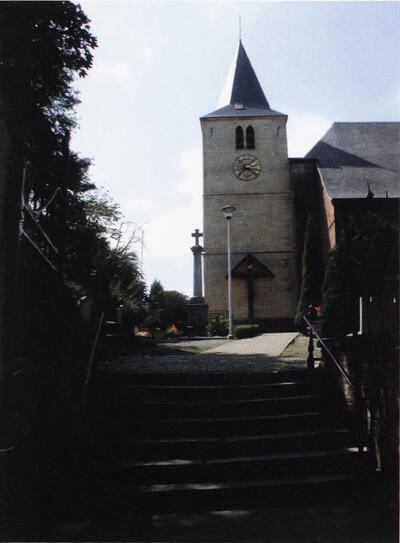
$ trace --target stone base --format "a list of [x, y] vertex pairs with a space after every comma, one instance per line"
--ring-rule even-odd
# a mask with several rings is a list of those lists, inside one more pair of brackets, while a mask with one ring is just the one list
[[192, 297], [186, 307], [187, 309], [188, 335], [196, 335], [205, 336], [207, 335], [208, 315], [208, 306], [205, 302], [204, 297]]

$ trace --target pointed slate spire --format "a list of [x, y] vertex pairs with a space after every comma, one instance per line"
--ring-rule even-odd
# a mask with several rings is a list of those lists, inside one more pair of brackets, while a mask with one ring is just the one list
[[259, 107], [270, 109], [268, 102], [263, 91], [245, 50], [240, 39], [235, 62], [235, 71], [231, 89], [230, 104], [243, 104], [244, 106]]
[[278, 112], [271, 110], [268, 102], [249, 59], [243, 45], [240, 39], [238, 47], [225, 84], [217, 105], [218, 109], [203, 117], [234, 116], [238, 116], [249, 115], [253, 116], [262, 115], [283, 115]]

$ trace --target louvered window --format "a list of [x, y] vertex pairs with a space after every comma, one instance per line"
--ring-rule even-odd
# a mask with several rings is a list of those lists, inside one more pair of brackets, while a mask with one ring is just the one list
[[255, 147], [255, 137], [254, 130], [252, 126], [248, 126], [246, 130], [246, 145], [247, 149], [254, 149]]
[[243, 149], [244, 147], [244, 134], [243, 129], [241, 126], [237, 126], [236, 129], [236, 149]]

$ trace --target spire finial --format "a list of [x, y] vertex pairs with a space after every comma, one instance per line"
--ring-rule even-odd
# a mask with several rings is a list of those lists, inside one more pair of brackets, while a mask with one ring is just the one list
[[239, 13], [238, 18], [238, 23], [239, 37], [239, 41], [241, 41], [242, 37], [242, 23], [241, 16]]

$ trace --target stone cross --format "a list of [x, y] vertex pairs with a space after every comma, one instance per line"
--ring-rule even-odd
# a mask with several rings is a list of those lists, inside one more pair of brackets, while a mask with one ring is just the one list
[[195, 229], [194, 233], [191, 234], [191, 236], [195, 238], [195, 245], [198, 246], [199, 246], [199, 238], [202, 237], [203, 237], [203, 233], [201, 233], [200, 234], [199, 229]]
[[194, 233], [190, 235], [195, 238], [195, 245], [191, 249], [194, 257], [193, 282], [193, 296], [196, 298], [203, 298], [202, 275], [202, 257], [203, 247], [200, 246], [199, 242], [199, 238], [204, 236], [199, 231], [199, 229], [195, 229]]

